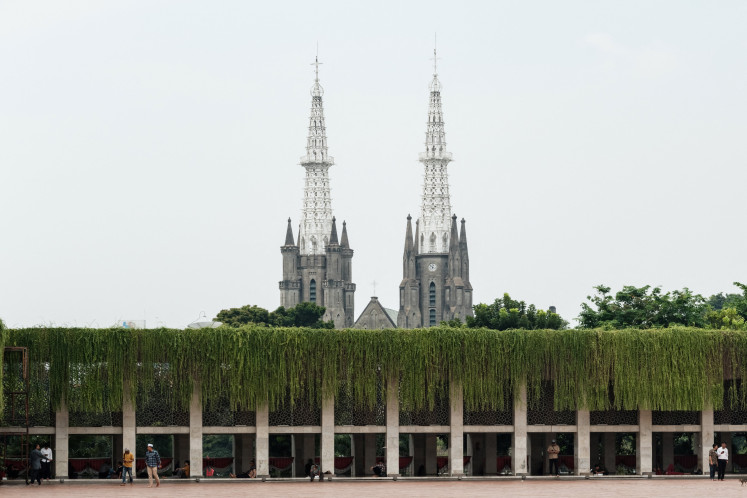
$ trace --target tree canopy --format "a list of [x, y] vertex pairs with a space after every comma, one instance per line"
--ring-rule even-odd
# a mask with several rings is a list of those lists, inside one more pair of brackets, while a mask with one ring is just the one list
[[736, 286], [743, 290], [743, 295], [717, 293], [706, 300], [701, 294], [695, 294], [687, 288], [664, 293], [660, 287], [652, 287], [648, 285], [642, 287], [624, 286], [622, 290], [612, 295], [610, 287], [602, 285], [596, 286], [597, 294], [593, 296], [586, 296], [589, 302], [581, 304], [582, 310], [578, 318], [580, 328], [601, 328], [612, 329], [632, 327], [639, 328], [660, 328], [678, 325], [702, 328], [715, 328], [740, 329], [744, 326], [747, 315], [747, 286], [735, 281]]
[[[503, 297], [495, 300], [492, 304], [478, 304], [473, 307], [474, 317], [466, 317], [466, 325], [470, 328], [487, 328], [496, 330], [523, 329], [535, 330], [540, 329], [551, 329], [556, 330], [564, 328], [569, 324], [556, 313], [537, 309], [533, 303], [527, 306], [524, 301], [513, 300], [508, 293], [504, 293]], [[454, 326], [451, 321], [447, 325]]]
[[234, 327], [250, 324], [256, 324], [274, 327], [306, 327], [320, 329], [334, 329], [333, 321], [326, 322], [321, 319], [327, 309], [310, 302], [299, 303], [294, 308], [286, 308], [282, 306], [271, 312], [255, 305], [248, 305], [238, 308], [225, 309], [219, 312], [215, 319], [227, 325]]

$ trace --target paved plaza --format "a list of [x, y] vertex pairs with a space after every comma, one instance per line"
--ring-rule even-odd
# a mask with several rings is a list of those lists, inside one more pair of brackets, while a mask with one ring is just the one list
[[713, 482], [707, 479], [626, 479], [598, 478], [566, 480], [545, 479], [513, 480], [444, 480], [402, 481], [383, 480], [349, 481], [340, 479], [332, 482], [273, 482], [247, 481], [196, 483], [164, 480], [159, 488], [148, 488], [146, 482], [138, 482], [134, 485], [122, 487], [115, 483], [45, 483], [41, 486], [27, 486], [16, 483], [0, 486], [0, 496], [6, 497], [40, 495], [48, 496], [103, 497], [204, 497], [241, 496], [264, 497], [324, 497], [328, 496], [383, 497], [401, 496], [414, 497], [452, 497], [459, 496], [492, 497], [497, 496], [520, 497], [581, 497], [585, 496], [604, 497], [703, 497], [717, 494], [720, 498], [730, 496], [747, 496], [747, 487], [742, 487], [738, 479], [729, 479], [723, 482]]

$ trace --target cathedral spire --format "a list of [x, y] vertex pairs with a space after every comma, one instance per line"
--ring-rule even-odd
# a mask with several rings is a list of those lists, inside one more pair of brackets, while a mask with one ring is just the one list
[[299, 159], [301, 164], [306, 170], [306, 174], [301, 226], [299, 230], [299, 247], [302, 255], [323, 254], [332, 228], [332, 218], [331, 197], [328, 170], [334, 163], [333, 158], [328, 155], [327, 140], [322, 98], [324, 91], [319, 81], [319, 67], [320, 63], [317, 56], [313, 64], [315, 68], [315, 78], [311, 91], [312, 101], [309, 122], [306, 149], [306, 154]]
[[294, 240], [291, 223], [291, 218], [288, 218], [288, 222], [286, 235], [285, 242], [284, 246], [293, 246], [294, 244]]
[[408, 213], [407, 220], [406, 232], [405, 249], [405, 254], [408, 255], [413, 249], [413, 241], [412, 224], [411, 222], [412, 218]]
[[341, 238], [340, 242], [340, 246], [343, 248], [349, 248], [348, 233], [347, 235], [346, 223], [347, 222], [343, 221], [343, 226]]
[[332, 223], [331, 234], [329, 240], [328, 245], [339, 245], [337, 231], [336, 224], [336, 220], [334, 216], [332, 219]]
[[423, 165], [425, 170], [423, 187], [421, 213], [421, 232], [424, 237], [420, 249], [420, 253], [445, 253], [449, 251], [450, 221], [451, 209], [447, 167], [452, 158], [446, 147], [443, 114], [441, 100], [441, 84], [438, 78], [436, 62], [438, 58], [434, 47], [434, 72], [430, 87], [429, 108], [426, 126], [425, 151], [419, 154], [419, 160]]

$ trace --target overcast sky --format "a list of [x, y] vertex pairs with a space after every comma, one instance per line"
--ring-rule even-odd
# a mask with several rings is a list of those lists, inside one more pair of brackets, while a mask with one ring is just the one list
[[224, 308], [254, 304], [270, 309], [278, 307], [281, 253], [288, 216], [298, 228], [305, 170], [297, 164], [305, 148], [317, 41], [330, 153], [336, 160], [330, 171], [334, 215], [347, 223], [352, 248], [357, 316], [375, 292], [386, 307], [397, 308], [406, 217], [419, 213], [423, 167], [417, 160], [424, 141], [434, 35], [437, 31], [447, 145], [456, 160], [449, 166], [453, 210], [466, 219], [475, 303], [491, 301], [505, 292], [545, 309], [554, 304], [565, 319], [574, 318], [594, 285], [659, 285], [668, 291], [686, 286], [703, 295], [735, 290], [732, 281], [747, 282], [745, 189], [747, 182], [747, 3], [741, 1], [379, 2], [11, 1], [0, 1], [0, 317], [11, 327], [42, 325], [109, 326], [122, 319], [146, 319], [148, 326], [185, 327], [204, 311], [211, 317]]

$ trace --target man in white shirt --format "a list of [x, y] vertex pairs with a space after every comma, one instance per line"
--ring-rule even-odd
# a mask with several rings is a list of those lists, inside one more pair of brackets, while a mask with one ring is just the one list
[[728, 461], [728, 452], [727, 445], [724, 441], [721, 447], [717, 450], [718, 460], [718, 479], [723, 482], [727, 463]]
[[51, 463], [53, 459], [53, 453], [48, 443], [44, 442], [44, 446], [41, 450], [42, 456], [41, 464], [42, 468], [42, 477], [48, 481], [51, 476]]

